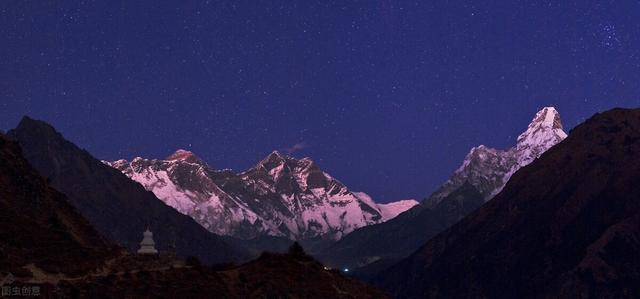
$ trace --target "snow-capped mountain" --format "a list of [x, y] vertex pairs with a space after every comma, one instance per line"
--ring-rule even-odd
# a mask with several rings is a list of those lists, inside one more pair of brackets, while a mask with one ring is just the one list
[[121, 171], [133, 180], [143, 185], [147, 190], [151, 191], [160, 199], [178, 211], [191, 217], [208, 230], [223, 235], [240, 235], [258, 231], [269, 230], [268, 224], [252, 211], [243, 203], [230, 196], [216, 185], [215, 178], [221, 175], [226, 171], [217, 172], [192, 153], [184, 150], [179, 150], [164, 160], [149, 160], [138, 157], [131, 161], [119, 160], [107, 164]]
[[[559, 114], [554, 108], [548, 107], [538, 112], [526, 130], [518, 138], [515, 146], [506, 150], [498, 150], [482, 145], [473, 148], [467, 155], [462, 164], [443, 185], [427, 199], [391, 220], [381, 224], [362, 228], [355, 231], [323, 250], [319, 255], [325, 264], [343, 267], [348, 264], [351, 268], [369, 265], [374, 261], [381, 265], [407, 256], [418, 249], [427, 241], [453, 225], [477, 209], [499, 192], [516, 171], [533, 161], [547, 150], [567, 137], [563, 130]], [[378, 269], [376, 266], [369, 269]]]
[[427, 204], [432, 206], [468, 181], [473, 186], [488, 200], [499, 193], [510, 178], [517, 170], [527, 165], [537, 158], [550, 148], [563, 140], [567, 135], [563, 130], [562, 123], [558, 111], [552, 107], [545, 107], [537, 113], [529, 125], [526, 131], [519, 135], [515, 146], [506, 150], [493, 149], [483, 145], [472, 148], [465, 158], [462, 164], [455, 172], [450, 179], [431, 196]]
[[247, 171], [237, 174], [229, 170], [216, 170], [189, 151], [179, 150], [164, 160], [149, 160], [138, 157], [131, 161], [121, 160], [105, 163], [121, 171], [133, 180], [138, 182], [166, 203], [182, 213], [190, 216], [210, 231], [218, 234], [234, 236], [247, 239], [262, 235], [281, 236], [296, 239], [320, 237], [338, 239], [357, 228], [386, 221], [415, 205], [416, 201], [408, 200], [387, 204], [376, 204], [367, 194], [351, 192], [346, 186], [323, 171], [309, 158], [297, 159], [274, 152]]
[[353, 192], [354, 195], [365, 202], [370, 203], [377, 206], [382, 215], [383, 219], [389, 220], [394, 218], [401, 213], [408, 210], [419, 203], [419, 202], [413, 199], [401, 200], [384, 204], [375, 204], [369, 195], [363, 192]]

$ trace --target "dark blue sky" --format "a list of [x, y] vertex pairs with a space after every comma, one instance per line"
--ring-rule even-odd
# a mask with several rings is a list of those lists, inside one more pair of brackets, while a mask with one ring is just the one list
[[161, 159], [179, 147], [190, 149], [218, 168], [247, 169], [274, 149], [284, 150], [298, 144], [294, 157], [311, 156], [320, 166], [353, 189], [368, 192], [378, 201], [426, 197], [454, 171], [470, 148], [481, 143], [501, 149], [512, 145], [538, 109], [549, 104], [558, 108], [568, 129], [595, 113], [614, 107], [640, 107], [640, 1], [377, 1], [114, 1], [42, 1], [4, 0], [0, 2], [0, 128], [6, 130], [15, 126], [24, 113], [51, 123], [68, 138], [103, 160], [139, 156]]

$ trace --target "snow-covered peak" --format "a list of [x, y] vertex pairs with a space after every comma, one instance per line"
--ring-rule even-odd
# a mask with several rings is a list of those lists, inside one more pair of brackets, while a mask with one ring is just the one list
[[501, 191], [513, 173], [522, 167], [527, 165], [539, 157], [547, 150], [568, 136], [563, 130], [559, 112], [554, 107], [546, 107], [538, 111], [526, 130], [518, 138], [515, 147], [504, 150], [495, 149], [482, 145], [472, 148], [465, 158], [462, 164], [448, 181], [431, 196], [429, 204], [434, 205], [467, 182], [473, 186], [488, 200]]
[[558, 128], [562, 129], [562, 125], [559, 112], [553, 107], [545, 107], [537, 113], [532, 122], [538, 124], [542, 126], [553, 128]]
[[274, 151], [250, 169], [238, 174], [231, 171], [219, 171], [194, 162], [200, 160], [188, 150], [179, 150], [164, 160], [137, 158], [130, 163], [124, 160], [106, 163], [118, 169], [153, 193], [168, 205], [193, 218], [204, 227], [215, 233], [249, 239], [260, 235], [285, 236], [294, 239], [314, 238], [318, 237], [336, 239], [360, 227], [385, 221], [398, 214], [408, 204], [379, 207], [369, 196], [357, 197], [343, 184], [322, 170], [309, 158], [297, 159]]
[[382, 216], [382, 222], [387, 221], [408, 210], [419, 203], [419, 202], [413, 199], [403, 200], [396, 201], [383, 204], [375, 203], [373, 199], [365, 192], [352, 192], [352, 194], [365, 204], [375, 208], [379, 211]]
[[379, 204], [377, 205], [381, 213], [382, 213], [383, 219], [388, 220], [394, 218], [398, 215], [408, 210], [419, 203], [413, 199], [409, 199], [407, 200], [401, 200], [384, 204]]
[[474, 164], [482, 163], [487, 160], [492, 159], [502, 151], [488, 147], [484, 145], [478, 145], [480, 146], [473, 147], [466, 156], [461, 166], [457, 169], [455, 173], [459, 173], [464, 172], [470, 167], [474, 167]]
[[174, 161], [177, 160], [184, 160], [193, 157], [195, 157], [194, 153], [190, 151], [182, 149], [178, 149], [172, 154], [167, 157], [166, 160]]
[[182, 149], [178, 149], [172, 154], [168, 156], [165, 160], [166, 161], [179, 162], [183, 162], [199, 164], [206, 165], [206, 163], [192, 152], [187, 150]]
[[529, 125], [526, 131], [521, 134], [517, 140], [516, 150], [522, 158], [520, 162], [521, 167], [529, 163], [551, 147], [563, 140], [567, 135], [563, 130], [563, 126], [561, 120], [560, 115], [556, 109], [552, 107], [545, 107], [537, 113]]
[[288, 158], [289, 160], [289, 157], [283, 155], [278, 151], [273, 151], [267, 156], [258, 163], [255, 168], [259, 168], [263, 167], [268, 171], [285, 163]]
[[115, 161], [111, 162], [107, 161], [102, 161], [102, 163], [106, 164], [114, 168], [119, 168], [123, 166], [124, 165], [128, 164], [128, 161], [123, 159], [122, 159]]
[[264, 160], [284, 160], [289, 157], [285, 155], [284, 155], [278, 151], [276, 150], [272, 151]]
[[143, 161], [144, 159], [142, 157], [138, 156], [136, 157], [134, 157], [132, 161], [133, 162]]
[[556, 109], [552, 107], [545, 107], [537, 113], [529, 125], [526, 131], [519, 136], [517, 142], [517, 147], [523, 147], [533, 145], [538, 145], [552, 141], [556, 141], [561, 140], [567, 137], [567, 135], [563, 130], [563, 126], [561, 120], [560, 115]]

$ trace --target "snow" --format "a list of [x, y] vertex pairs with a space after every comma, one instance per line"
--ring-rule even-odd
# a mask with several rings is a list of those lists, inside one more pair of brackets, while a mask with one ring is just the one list
[[401, 200], [384, 204], [375, 203], [373, 199], [366, 193], [362, 192], [353, 192], [354, 195], [360, 200], [372, 207], [376, 207], [382, 216], [382, 222], [390, 220], [394, 218], [398, 215], [404, 212], [419, 203], [418, 201], [412, 199], [406, 200]]
[[[246, 223], [252, 224], [257, 234], [288, 237], [294, 239], [319, 236], [334, 239], [338, 239], [357, 228], [389, 220], [418, 203], [411, 200], [381, 205], [376, 204], [365, 192], [352, 193], [340, 182], [328, 174], [319, 170], [312, 160], [308, 158], [299, 160], [284, 156], [275, 151], [252, 168], [235, 176], [242, 185], [242, 190], [226, 190], [217, 185], [212, 177], [224, 171], [215, 171], [202, 162], [191, 152], [179, 149], [165, 160], [149, 160], [138, 157], [131, 162], [124, 160], [104, 163], [118, 169], [153, 193], [162, 201], [184, 214], [190, 216], [207, 229], [217, 234], [234, 235], [241, 231], [246, 231]], [[292, 194], [277, 194], [275, 181], [288, 180], [298, 186]], [[325, 177], [321, 186], [308, 187], [309, 175], [318, 172]], [[279, 198], [278, 202], [272, 201], [273, 196]], [[186, 187], [179, 182], [189, 182]]]
[[[209, 189], [197, 190], [186, 190], [177, 185], [171, 175], [178, 165], [174, 160], [147, 160], [140, 157], [129, 163], [124, 160], [106, 164], [115, 166], [133, 180], [139, 183], [146, 189], [152, 192], [161, 200], [181, 213], [190, 216], [207, 229], [215, 233], [228, 235], [233, 233], [233, 226], [246, 221], [253, 224], [261, 218], [246, 206], [234, 200], [227, 195], [214, 184]], [[204, 175], [201, 165], [197, 165], [198, 169], [194, 173], [200, 176]], [[223, 203], [220, 197], [226, 197], [227, 203]], [[142, 165], [151, 165], [148, 167], [138, 167]], [[194, 164], [183, 162], [190, 165]]]
[[[274, 151], [252, 168], [239, 174], [233, 174], [229, 170], [215, 171], [187, 150], [179, 150], [164, 160], [150, 160], [137, 157], [132, 161], [120, 160], [104, 163], [118, 169], [156, 195], [159, 199], [180, 212], [193, 218], [205, 228], [217, 234], [232, 235], [247, 231], [246, 224], [251, 224], [257, 235], [285, 236], [294, 239], [320, 236], [334, 239], [338, 239], [358, 228], [387, 221], [419, 203], [414, 200], [402, 200], [385, 204], [378, 204], [365, 192], [352, 192], [341, 182], [319, 169], [310, 158], [297, 160]], [[559, 114], [553, 107], [545, 107], [536, 114], [526, 131], [519, 136], [515, 146], [506, 150], [499, 150], [482, 145], [472, 148], [454, 174], [432, 197], [433, 202], [437, 202], [467, 181], [474, 185], [488, 200], [498, 193], [517, 170], [531, 162], [567, 136], [563, 130]], [[224, 172], [236, 177], [241, 190], [229, 190], [216, 184], [213, 176]], [[291, 194], [277, 194], [276, 182], [288, 179], [294, 190]], [[320, 185], [314, 184], [314, 188], [309, 188], [309, 175], [313, 174], [325, 176]], [[185, 167], [189, 168], [187, 172], [177, 172]], [[179, 182], [191, 182], [185, 187]]]
[[383, 217], [387, 221], [394, 218], [398, 215], [408, 210], [419, 203], [413, 199], [408, 200], [401, 200], [384, 204], [379, 204], [377, 205], [379, 209], [382, 213]]
[[462, 164], [453, 175], [439, 190], [435, 192], [429, 200], [430, 204], [435, 204], [466, 182], [471, 183], [485, 196], [485, 200], [489, 200], [502, 190], [504, 186], [516, 171], [532, 162], [550, 148], [565, 139], [567, 135], [563, 130], [559, 112], [554, 107], [545, 107], [537, 113], [523, 133], [518, 136], [516, 145], [506, 150], [495, 149], [482, 145], [472, 148], [465, 158]]
[[182, 149], [178, 149], [178, 150], [168, 157], [167, 160], [173, 161], [180, 160], [184, 160], [190, 157], [192, 157], [195, 155], [190, 151]]

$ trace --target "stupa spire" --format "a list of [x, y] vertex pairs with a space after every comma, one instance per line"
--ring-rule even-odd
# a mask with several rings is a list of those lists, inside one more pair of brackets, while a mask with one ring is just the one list
[[153, 234], [150, 230], [148, 226], [146, 230], [143, 234], [143, 239], [140, 244], [140, 249], [138, 250], [138, 254], [157, 254], [158, 252], [155, 248], [155, 243], [153, 239]]

